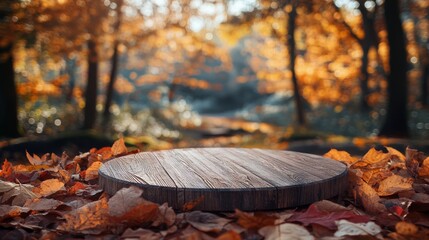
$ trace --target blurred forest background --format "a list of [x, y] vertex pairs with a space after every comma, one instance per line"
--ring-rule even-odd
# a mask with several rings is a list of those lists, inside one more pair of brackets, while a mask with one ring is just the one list
[[0, 5], [0, 135], [3, 145], [10, 144], [9, 139], [21, 136], [55, 136], [89, 130], [97, 135], [111, 137], [126, 136], [129, 143], [160, 148], [191, 146], [239, 145], [246, 141], [272, 148], [285, 148], [285, 139], [338, 136], [364, 139], [379, 136], [409, 138], [423, 141], [429, 138], [429, 0], [283, 0], [279, 1], [261, 0], [1, 0]]

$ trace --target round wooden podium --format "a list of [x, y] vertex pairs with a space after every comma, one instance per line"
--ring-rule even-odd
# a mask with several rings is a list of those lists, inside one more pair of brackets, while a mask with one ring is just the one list
[[143, 197], [148, 200], [162, 204], [166, 202], [175, 209], [181, 209], [183, 205], [196, 199], [204, 199], [195, 209], [210, 211], [231, 211], [237, 209], [250, 211], [261, 210], [272, 210], [309, 204], [316, 201], [333, 197], [340, 194], [345, 188], [347, 183], [347, 167], [343, 163], [315, 155], [286, 151], [258, 149], [230, 148], [190, 148], [138, 153], [113, 159], [103, 164], [99, 171], [99, 184], [108, 193], [112, 195], [121, 188], [134, 185], [144, 189]]

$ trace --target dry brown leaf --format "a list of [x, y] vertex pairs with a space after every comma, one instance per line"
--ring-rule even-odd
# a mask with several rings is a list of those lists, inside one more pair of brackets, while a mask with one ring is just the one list
[[378, 195], [381, 196], [388, 196], [392, 195], [401, 191], [411, 190], [412, 188], [412, 184], [413, 182], [411, 178], [405, 178], [401, 176], [397, 175], [393, 175], [383, 180], [379, 183], [378, 191]]
[[274, 225], [274, 224], [277, 219], [276, 217], [268, 215], [263, 213], [259, 213], [255, 214], [251, 213], [243, 212], [237, 209], [235, 210], [235, 214], [238, 218], [237, 222], [242, 226], [247, 229], [257, 229], [261, 228], [265, 226]]
[[1, 181], [0, 179], [0, 185], [1, 203], [3, 204], [11, 200], [12, 199], [11, 205], [22, 206], [24, 205], [26, 201], [30, 199], [37, 198], [38, 194], [33, 193], [33, 186], [29, 184], [17, 184], [9, 182]]
[[115, 222], [124, 222], [132, 225], [136, 224], [140, 224], [154, 221], [158, 215], [159, 209], [157, 204], [144, 200], [141, 196], [143, 192], [140, 188], [133, 186], [128, 188], [124, 188], [120, 190], [109, 200], [108, 205], [108, 212], [109, 214]]
[[49, 179], [40, 183], [40, 186], [33, 189], [33, 193], [34, 192], [42, 196], [42, 197], [46, 197], [56, 193], [59, 191], [65, 191], [64, 183], [60, 181], [57, 179]]
[[128, 150], [126, 146], [123, 138], [119, 138], [121, 139], [116, 140], [112, 146], [111, 149], [112, 155], [115, 156], [123, 154], [125, 154], [129, 151]]
[[419, 174], [418, 172], [421, 164], [422, 164], [424, 159], [426, 158], [423, 153], [417, 150], [409, 148], [407, 148], [406, 151], [406, 161], [405, 161], [408, 173], [412, 176], [412, 177], [417, 178]]
[[33, 155], [32, 157], [26, 150], [26, 156], [31, 165], [41, 165], [45, 164], [45, 160], [44, 162], [38, 155], [34, 154]]
[[103, 161], [110, 159], [113, 155], [112, 152], [112, 148], [110, 147], [104, 147], [96, 151], [96, 154], [100, 155]]
[[424, 159], [419, 169], [418, 168], [418, 173], [419, 177], [425, 178], [429, 178], [429, 157], [428, 157]]
[[129, 228], [125, 230], [125, 232], [121, 235], [121, 239], [132, 239], [151, 240], [157, 240], [162, 239], [162, 235], [160, 233], [156, 233], [150, 230], [141, 228], [134, 230], [130, 228]]
[[4, 205], [0, 205], [0, 221], [3, 221], [3, 219], [17, 217], [21, 215], [21, 213], [26, 213], [30, 211], [30, 209], [28, 208], [17, 206]]
[[64, 215], [65, 222], [57, 227], [58, 230], [65, 231], [73, 233], [86, 234], [99, 234], [106, 231], [111, 223], [108, 216], [108, 206], [106, 197], [101, 199], [87, 204]]
[[63, 202], [54, 199], [42, 198], [36, 198], [27, 201], [24, 206], [32, 210], [37, 211], [45, 211], [54, 210], [60, 206], [61, 205], [63, 205]]
[[152, 226], [156, 226], [154, 227], [160, 226], [164, 224], [168, 227], [172, 226], [175, 223], [176, 219], [176, 214], [172, 208], [167, 206], [169, 205], [166, 203], [165, 203], [160, 206], [159, 205], [159, 209], [158, 214], [156, 219], [152, 224]]
[[391, 155], [397, 157], [399, 160], [404, 161], [406, 160], [406, 157], [399, 151], [391, 147], [386, 147], [386, 148]]
[[259, 229], [258, 233], [264, 237], [264, 239], [269, 240], [291, 239], [304, 240], [311, 240], [315, 239], [306, 228], [300, 225], [296, 224], [288, 223], [284, 223], [284, 224], [273, 226], [266, 226], [260, 229]]
[[229, 231], [228, 231], [224, 233], [215, 239], [218, 240], [241, 240], [241, 236], [236, 232], [231, 230]]
[[211, 213], [198, 211], [191, 211], [193, 212], [186, 213], [185, 218], [187, 222], [197, 229], [204, 232], [219, 232], [223, 229], [224, 225], [230, 222], [230, 220], [225, 218], [223, 218]]
[[96, 161], [98, 162], [94, 162], [86, 169], [85, 174], [84, 180], [87, 181], [93, 180], [98, 178], [98, 171], [101, 166], [102, 166], [102, 162]]
[[372, 165], [373, 164], [381, 165], [385, 164], [389, 161], [391, 157], [391, 153], [383, 153], [383, 151], [379, 151], [374, 148], [372, 148], [362, 157], [362, 161]]
[[193, 210], [195, 208], [204, 201], [205, 198], [204, 195], [202, 195], [196, 199], [193, 200], [189, 202], [187, 202], [182, 206], [182, 210], [183, 212], [187, 212]]
[[418, 228], [415, 224], [409, 222], [401, 221], [402, 222], [398, 222], [395, 226], [395, 229], [398, 234], [405, 235], [405, 236], [414, 235], [418, 232], [419, 229]]
[[351, 209], [344, 206], [333, 202], [328, 200], [322, 200], [314, 203], [312, 204], [317, 207], [317, 209], [321, 211], [332, 212], [338, 212], [347, 211]]
[[336, 149], [331, 149], [331, 150], [323, 155], [324, 157], [347, 163], [349, 165], [355, 162], [357, 160], [351, 156], [348, 152], [344, 151], [339, 151]]
[[15, 177], [13, 165], [6, 159], [5, 159], [2, 166], [2, 169], [0, 173], [0, 178], [1, 178], [7, 181], [11, 181], [11, 182], [15, 181]]
[[350, 185], [349, 183], [350, 192], [353, 193], [357, 201], [361, 203], [366, 211], [371, 214], [375, 214], [386, 211], [386, 209], [384, 205], [380, 203], [380, 198], [376, 191], [372, 187], [362, 180], [354, 169], [350, 169], [348, 177]]

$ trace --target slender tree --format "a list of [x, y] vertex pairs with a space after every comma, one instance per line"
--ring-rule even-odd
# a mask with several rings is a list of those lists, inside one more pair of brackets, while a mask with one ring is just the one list
[[406, 73], [407, 67], [405, 37], [400, 16], [400, 8], [398, 0], [389, 0], [384, 2], [384, 13], [386, 24], [388, 43], [389, 41], [389, 59], [390, 71], [388, 75], [388, 86], [387, 91], [388, 95], [386, 119], [378, 135], [390, 137], [408, 137], [409, 133], [407, 125], [407, 78]]
[[121, 9], [123, 4], [123, 0], [117, 0], [116, 15], [116, 21], [114, 25], [114, 31], [115, 39], [113, 45], [113, 54], [111, 58], [111, 64], [110, 77], [107, 88], [103, 114], [104, 121], [107, 122], [110, 118], [110, 108], [112, 103], [114, 91], [114, 86], [116, 81], [118, 69], [119, 53], [119, 46], [120, 42], [118, 37], [121, 25], [122, 19], [122, 11]]
[[291, 9], [288, 15], [287, 30], [286, 35], [287, 33], [287, 41], [286, 43], [289, 55], [289, 63], [290, 63], [289, 67], [292, 75], [292, 79], [294, 95], [294, 99], [297, 117], [299, 125], [305, 125], [306, 123], [302, 96], [299, 83], [296, 75], [295, 66], [296, 53], [295, 32], [297, 12], [297, 4], [298, 4], [296, 0], [291, 0], [287, 3], [291, 5]]
[[12, 51], [13, 47], [13, 43], [7, 43], [6, 46], [0, 46], [0, 73], [2, 74], [2, 78], [0, 81], [0, 112], [2, 113], [2, 117], [0, 117], [0, 137], [15, 137], [19, 136], [18, 126], [17, 109], [17, 93], [15, 83], [15, 78], [13, 62], [13, 53]]

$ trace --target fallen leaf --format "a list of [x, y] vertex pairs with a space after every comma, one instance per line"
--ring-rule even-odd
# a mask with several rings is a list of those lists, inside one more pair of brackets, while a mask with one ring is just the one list
[[398, 158], [399, 160], [404, 161], [406, 160], [406, 157], [399, 151], [391, 147], [386, 147], [389, 153], [393, 156]]
[[103, 161], [104, 159], [104, 161], [109, 159], [113, 156], [112, 152], [112, 148], [110, 147], [104, 147], [96, 151], [96, 154], [100, 155], [102, 159]]
[[85, 234], [99, 234], [106, 231], [111, 223], [108, 216], [108, 208], [107, 199], [103, 198], [97, 201], [91, 202], [77, 209], [73, 210], [69, 213], [64, 215], [65, 222], [58, 226], [58, 230], [74, 233]]
[[63, 202], [54, 199], [42, 198], [36, 198], [27, 201], [24, 206], [32, 210], [37, 211], [45, 211], [54, 210], [60, 206], [61, 205], [63, 205]]
[[159, 205], [159, 209], [158, 214], [156, 219], [152, 224], [152, 226], [156, 226], [154, 227], [160, 226], [164, 224], [168, 227], [172, 226], [175, 223], [176, 219], [176, 214], [172, 208], [167, 206], [169, 205], [166, 203], [165, 203], [160, 206]]
[[115, 156], [123, 154], [126, 154], [128, 151], [123, 138], [120, 138], [114, 142], [111, 148], [112, 155]]
[[397, 233], [403, 235], [407, 236], [416, 234], [419, 230], [417, 226], [414, 224], [409, 222], [401, 221], [402, 222], [398, 222], [395, 226], [395, 229]]
[[323, 200], [319, 201], [312, 204], [317, 207], [317, 209], [321, 211], [331, 212], [335, 212], [348, 211], [352, 209], [345, 207], [344, 206], [333, 202], [328, 200]]
[[392, 155], [388, 152], [389, 153], [384, 153], [383, 151], [379, 151], [374, 148], [372, 148], [362, 157], [362, 161], [367, 163], [373, 165], [373, 164], [384, 165], [390, 160], [391, 156]]
[[9, 182], [1, 181], [0, 179], [0, 194], [2, 194], [1, 199], [1, 203], [5, 203], [12, 199], [11, 205], [22, 206], [24, 205], [26, 201], [30, 199], [36, 198], [39, 196], [38, 195], [32, 192], [33, 186], [29, 184], [17, 184]]
[[27, 150], [26, 152], [26, 156], [31, 165], [42, 165], [46, 162], [42, 160], [38, 155], [35, 154], [34, 153], [32, 157], [28, 152]]
[[9, 218], [13, 218], [17, 217], [21, 215], [21, 213], [26, 213], [30, 211], [30, 209], [24, 207], [16, 206], [4, 205], [0, 205], [0, 221], [4, 222], [3, 221], [3, 220]]
[[380, 182], [379, 186], [377, 191], [379, 196], [389, 196], [401, 191], [411, 190], [412, 188], [412, 184], [413, 182], [411, 178], [405, 178], [398, 175], [393, 175], [389, 177], [388, 177]]
[[6, 158], [3, 163], [1, 172], [0, 173], [0, 178], [1, 178], [7, 181], [13, 182], [15, 181], [14, 170], [12, 165]]
[[40, 186], [33, 189], [33, 193], [34, 192], [44, 197], [46, 197], [56, 193], [59, 191], [65, 191], [64, 183], [60, 181], [57, 179], [49, 179], [40, 183]]
[[351, 156], [348, 152], [344, 151], [339, 151], [336, 149], [331, 149], [331, 150], [323, 155], [324, 157], [339, 161], [347, 163], [349, 165], [355, 162], [357, 160]]
[[187, 212], [192, 210], [204, 201], [204, 195], [201, 195], [201, 196], [196, 199], [195, 199], [192, 201], [186, 203], [182, 206], [182, 210], [183, 212]]
[[350, 192], [354, 194], [356, 200], [361, 203], [366, 211], [371, 214], [377, 214], [386, 210], [383, 204], [380, 203], [380, 198], [376, 191], [369, 185], [361, 179], [358, 174], [359, 172], [354, 169], [349, 169], [349, 176], [348, 174]]
[[121, 239], [136, 239], [153, 240], [157, 240], [162, 239], [162, 235], [160, 233], [156, 233], [150, 230], [141, 228], [134, 230], [130, 228], [129, 228], [124, 231], [125, 232], [121, 235]]
[[340, 220], [336, 222], [338, 229], [335, 233], [334, 236], [338, 237], [353, 236], [366, 235], [370, 235], [374, 236], [380, 233], [381, 231], [381, 227], [376, 224], [372, 221], [364, 223], [355, 223], [345, 220]]
[[288, 239], [307, 240], [311, 240], [316, 239], [310, 233], [307, 229], [302, 226], [296, 224], [288, 223], [284, 223], [284, 224], [273, 226], [266, 226], [260, 229], [259, 229], [258, 233], [263, 236], [266, 240], [273, 240]]
[[123, 188], [116, 193], [108, 202], [108, 212], [109, 214], [115, 222], [122, 222], [127, 223], [132, 225], [145, 223], [154, 221], [158, 214], [159, 209], [157, 204], [144, 200], [141, 196], [144, 190], [134, 186], [132, 186], [128, 188]]
[[101, 166], [102, 166], [102, 162], [96, 161], [98, 162], [94, 162], [86, 169], [85, 174], [84, 180], [87, 181], [88, 181], [99, 178], [98, 177], [98, 171]]
[[418, 173], [419, 177], [425, 178], [429, 178], [429, 157], [425, 158], [427, 159], [424, 159], [419, 169], [418, 168]]
[[407, 147], [406, 152], [406, 159], [405, 163], [406, 163], [407, 170], [412, 177], [416, 178], [418, 175], [419, 168], [425, 158], [424, 153], [421, 152], [417, 150], [413, 149]]
[[235, 214], [238, 219], [237, 223], [247, 229], [258, 229], [266, 226], [273, 225], [274, 225], [277, 218], [273, 216], [262, 213], [259, 213], [255, 214], [251, 213], [243, 212], [237, 209], [236, 208], [235, 213]]
[[187, 222], [197, 229], [204, 232], [219, 232], [223, 229], [224, 225], [231, 221], [230, 220], [223, 218], [211, 213], [198, 211], [192, 211], [194, 212], [187, 213], [185, 214], [185, 218]]
[[218, 240], [241, 240], [241, 236], [236, 232], [231, 230], [229, 231], [228, 231], [224, 233], [215, 239]]
[[85, 189], [88, 186], [86, 185], [81, 182], [75, 182], [75, 184], [67, 190], [67, 193], [70, 195], [74, 195], [79, 190]]
[[325, 227], [334, 231], [337, 227], [335, 221], [342, 219], [346, 219], [352, 222], [357, 223], [368, 222], [370, 218], [364, 215], [358, 215], [350, 210], [341, 211], [333, 212], [321, 211], [313, 204], [308, 207], [307, 211], [301, 212], [296, 212], [291, 218], [287, 219], [287, 222], [299, 222], [306, 226], [313, 224], [317, 224]]

